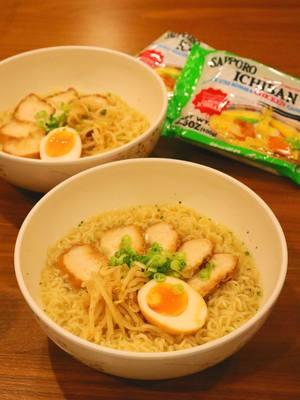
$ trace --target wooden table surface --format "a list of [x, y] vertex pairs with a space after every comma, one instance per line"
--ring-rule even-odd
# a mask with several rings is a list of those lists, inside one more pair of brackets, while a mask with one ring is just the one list
[[[39, 328], [19, 292], [13, 271], [13, 253], [15, 240], [23, 219], [40, 196], [14, 187], [0, 179], [0, 396], [0, 400], [77, 399], [150, 399], [156, 398], [222, 400], [300, 400], [300, 236], [299, 189], [290, 181], [180, 142], [161, 139], [153, 156], [169, 157], [192, 161], [216, 168], [238, 179], [247, 185], [265, 200], [277, 216], [286, 235], [289, 251], [289, 267], [285, 287], [269, 319], [252, 340], [239, 352], [220, 364], [201, 373], [179, 379], [160, 382], [146, 382], [132, 381], [101, 374], [79, 363], [54, 345]], [[226, 49], [273, 66], [288, 73], [300, 76], [300, 0], [246, 1], [216, 0], [193, 1], [161, 0], [144, 1], [134, 0], [42, 0], [0, 0], [0, 59], [34, 48], [70, 44], [92, 45], [108, 47], [135, 54], [166, 30], [186, 31], [217, 48]]]

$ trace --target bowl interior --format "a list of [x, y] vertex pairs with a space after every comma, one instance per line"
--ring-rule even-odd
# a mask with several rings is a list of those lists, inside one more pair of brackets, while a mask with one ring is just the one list
[[23, 293], [30, 303], [30, 296], [39, 304], [39, 282], [41, 271], [44, 266], [48, 247], [81, 221], [105, 211], [137, 205], [165, 203], [174, 203], [179, 201], [218, 222], [224, 224], [245, 242], [256, 261], [261, 277], [263, 289], [263, 304], [278, 290], [278, 294], [284, 279], [286, 264], [286, 243], [280, 226], [273, 214], [263, 201], [243, 185], [223, 174], [209, 168], [190, 163], [173, 160], [155, 159], [137, 159], [108, 164], [85, 171], [63, 183], [47, 194], [30, 213], [21, 229], [16, 246], [16, 271]]
[[12, 57], [0, 63], [0, 82], [1, 92], [6, 94], [0, 96], [0, 111], [13, 109], [21, 98], [32, 92], [37, 94], [44, 95], [72, 87], [83, 93], [96, 93], [110, 92], [120, 96], [131, 105], [148, 117], [150, 123], [154, 123], [165, 107], [166, 96], [160, 81], [150, 69], [134, 58], [112, 50], [93, 47], [77, 46], [63, 46], [32, 51]]

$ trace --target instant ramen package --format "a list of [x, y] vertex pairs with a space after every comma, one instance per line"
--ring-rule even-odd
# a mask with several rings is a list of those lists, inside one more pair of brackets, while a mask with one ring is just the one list
[[[162, 78], [167, 88], [169, 95], [172, 95], [173, 90], [177, 79], [179, 76], [186, 61], [189, 52], [194, 44], [199, 42], [194, 36], [187, 33], [178, 33], [170, 31], [167, 31], [160, 37], [139, 53], [137, 57], [156, 71]], [[203, 48], [208, 48], [208, 45], [202, 44]]]
[[175, 136], [223, 154], [290, 178], [300, 185], [300, 80], [259, 63], [227, 52], [207, 49], [200, 45], [194, 44], [182, 73], [177, 82], [174, 95], [170, 101], [163, 136]]

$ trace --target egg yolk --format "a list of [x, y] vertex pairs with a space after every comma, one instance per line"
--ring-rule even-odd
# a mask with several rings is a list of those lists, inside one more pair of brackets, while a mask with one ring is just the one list
[[156, 312], [163, 315], [176, 316], [182, 313], [186, 309], [188, 301], [188, 297], [184, 289], [183, 285], [179, 284], [176, 285], [167, 283], [159, 283], [151, 288], [147, 297], [147, 302], [149, 307]]
[[70, 152], [74, 146], [75, 142], [75, 138], [73, 133], [66, 131], [62, 130], [56, 132], [51, 135], [47, 141], [45, 150], [47, 155], [51, 157], [57, 157], [62, 156]]

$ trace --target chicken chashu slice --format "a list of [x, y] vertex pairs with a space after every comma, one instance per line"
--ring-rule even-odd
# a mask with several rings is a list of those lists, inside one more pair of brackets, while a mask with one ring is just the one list
[[165, 222], [161, 222], [151, 226], [146, 230], [145, 235], [146, 241], [150, 246], [154, 243], [158, 243], [165, 251], [175, 252], [178, 246], [179, 242], [179, 236], [177, 232], [171, 224]]
[[44, 134], [44, 130], [37, 130], [36, 132], [26, 137], [20, 138], [16, 138], [5, 136], [5, 139], [3, 141], [3, 151], [10, 154], [21, 157], [32, 158], [40, 158], [40, 142]]
[[59, 107], [63, 104], [69, 104], [73, 101], [77, 99], [78, 99], [79, 96], [77, 92], [74, 88], [70, 88], [65, 91], [62, 91], [53, 95], [51, 95], [46, 97], [46, 101], [52, 105], [55, 109], [59, 109]]
[[102, 266], [107, 265], [107, 257], [100, 252], [94, 247], [92, 245], [84, 244], [76, 244], [60, 256], [59, 262], [58, 264], [62, 271], [67, 274], [71, 283], [75, 286], [80, 287], [82, 283], [88, 281], [91, 277], [92, 273], [96, 273]]
[[15, 120], [17, 119], [13, 119], [4, 125], [0, 128], [0, 134], [10, 138], [21, 138], [28, 137], [30, 134], [41, 130], [34, 123], [25, 121]]
[[183, 253], [185, 256], [186, 265], [181, 272], [184, 278], [191, 278], [196, 270], [200, 267], [203, 262], [212, 254], [213, 248], [213, 243], [209, 240], [205, 238], [201, 238], [197, 239], [194, 239], [187, 241], [180, 247], [178, 251]]
[[19, 120], [32, 122], [36, 122], [36, 117], [38, 112], [45, 111], [48, 115], [52, 115], [55, 111], [55, 108], [46, 101], [41, 98], [35, 94], [30, 94], [20, 101], [14, 112], [13, 117]]
[[83, 95], [79, 97], [80, 101], [91, 111], [96, 111], [102, 107], [105, 108], [107, 107], [108, 103], [106, 96], [98, 94], [93, 94], [89, 95]]
[[131, 247], [138, 253], [142, 253], [145, 248], [145, 243], [144, 238], [142, 232], [140, 228], [134, 225], [129, 225], [131, 226], [127, 226], [110, 229], [103, 234], [101, 240], [101, 251], [108, 257], [112, 257], [120, 248], [122, 240], [125, 236], [129, 236], [131, 240]]
[[198, 273], [187, 282], [192, 287], [203, 297], [207, 296], [223, 283], [224, 283], [232, 278], [236, 270], [238, 263], [238, 257], [234, 255], [225, 253], [221, 253], [219, 254], [214, 254], [212, 258], [208, 261], [213, 264], [213, 266], [210, 275], [207, 279], [201, 279]]

